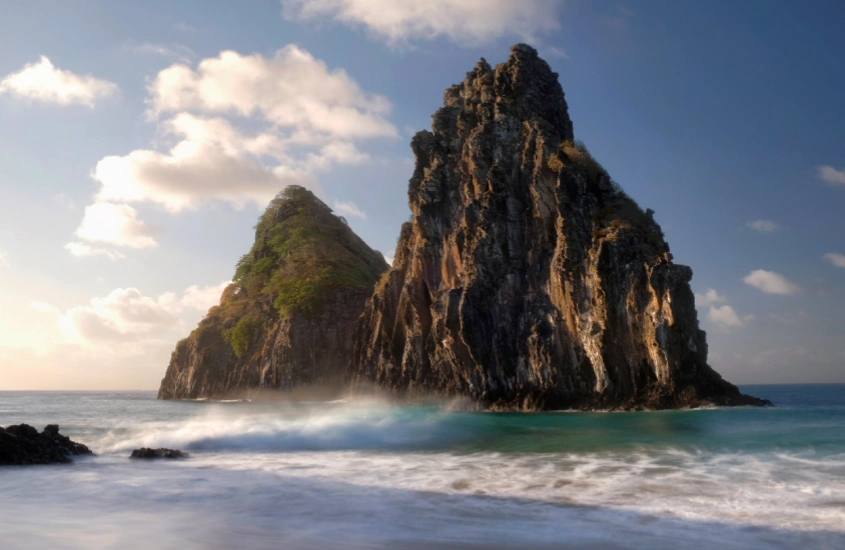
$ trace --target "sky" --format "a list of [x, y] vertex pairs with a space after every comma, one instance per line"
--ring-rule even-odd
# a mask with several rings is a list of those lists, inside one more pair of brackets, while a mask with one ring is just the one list
[[691, 266], [701, 327], [707, 331], [711, 365], [734, 383], [845, 383], [845, 32], [845, 2], [800, 3], [773, 0], [736, 2], [497, 0], [263, 0], [247, 2], [171, 1], [0, 2], [0, 320], [0, 390], [157, 389], [174, 347], [217, 301], [240, 256], [250, 248], [257, 216], [276, 193], [291, 183], [312, 189], [375, 249], [392, 258], [401, 223], [408, 218], [407, 183], [414, 167], [409, 138], [429, 125], [447, 87], [459, 82], [482, 56], [492, 64], [504, 62], [513, 43], [532, 43], [560, 76], [576, 135], [634, 200], [655, 212], [677, 262]]

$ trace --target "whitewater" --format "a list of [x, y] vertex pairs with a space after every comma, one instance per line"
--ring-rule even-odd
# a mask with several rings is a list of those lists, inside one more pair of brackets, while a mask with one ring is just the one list
[[[89, 446], [97, 456], [77, 458], [73, 464], [0, 468], [0, 546], [4, 549], [174, 548], [395, 549], [461, 548], [692, 549], [845, 549], [845, 385], [745, 386], [742, 391], [774, 401], [778, 407], [623, 413], [491, 413], [459, 411], [449, 405], [403, 406], [375, 400], [354, 400], [325, 403], [156, 401], [154, 392], [0, 392], [0, 425], [60, 423], [62, 433]], [[191, 453], [190, 459], [171, 461], [130, 460], [130, 451], [141, 446], [177, 448]]]

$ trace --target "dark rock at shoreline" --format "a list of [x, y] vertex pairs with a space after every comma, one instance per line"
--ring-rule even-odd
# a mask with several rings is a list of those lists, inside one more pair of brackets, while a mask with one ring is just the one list
[[141, 458], [145, 459], [162, 458], [174, 459], [181, 458], [189, 458], [189, 454], [179, 450], [163, 448], [154, 449], [152, 448], [141, 448], [132, 451], [130, 458]]
[[354, 386], [374, 386], [403, 397], [428, 395], [467, 398], [478, 407], [501, 410], [607, 409], [628, 410], [772, 404], [743, 394], [708, 365], [706, 338], [698, 323], [689, 267], [676, 264], [652, 211], [640, 208], [576, 139], [558, 76], [532, 47], [522, 44], [513, 47], [508, 61], [493, 68], [483, 58], [462, 83], [445, 90], [444, 106], [433, 115], [432, 131], [421, 131], [410, 141], [417, 163], [407, 191], [413, 218], [402, 227], [392, 270], [378, 285], [356, 328], [351, 376]]
[[59, 426], [55, 424], [50, 424], [40, 433], [32, 426], [25, 424], [0, 427], [0, 465], [27, 465], [36, 464], [67, 463], [72, 462], [71, 456], [93, 454], [87, 446], [73, 441], [59, 433]]

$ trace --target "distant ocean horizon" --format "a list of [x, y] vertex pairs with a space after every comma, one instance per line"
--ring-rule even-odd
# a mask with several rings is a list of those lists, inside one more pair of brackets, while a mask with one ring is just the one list
[[[773, 401], [777, 407], [605, 413], [596, 412], [502, 413], [466, 412], [443, 406], [402, 406], [374, 400], [342, 400], [328, 403], [157, 401], [155, 391], [0, 391], [0, 425], [59, 423], [62, 433], [91, 447], [97, 456], [76, 459], [74, 464], [0, 468], [0, 529], [3, 549], [162, 548], [302, 548], [429, 548], [738, 549], [845, 548], [845, 384], [741, 384], [742, 392]], [[192, 456], [180, 461], [138, 461], [127, 458], [132, 449], [144, 446], [179, 448]]]
[[[157, 393], [159, 388], [112, 388], [110, 389], [40, 389], [0, 390], [0, 394], [5, 393], [109, 393], [136, 392]], [[744, 393], [753, 395], [752, 390], [756, 388], [768, 388], [778, 386], [790, 387], [813, 386], [845, 386], [845, 382], [803, 382], [801, 383], [756, 383], [734, 384]]]

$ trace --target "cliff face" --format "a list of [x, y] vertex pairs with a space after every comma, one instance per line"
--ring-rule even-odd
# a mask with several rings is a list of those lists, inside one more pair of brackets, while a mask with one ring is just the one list
[[338, 217], [308, 190], [292, 185], [272, 201], [256, 226], [256, 237], [252, 249], [238, 263], [233, 283], [223, 293], [219, 306], [213, 307], [190, 336], [177, 344], [158, 394], [159, 399], [216, 398], [249, 395], [261, 389], [288, 390], [311, 388], [329, 389], [341, 387], [344, 383], [351, 353], [353, 328], [377, 280], [388, 267], [381, 254], [371, 249]]
[[403, 395], [430, 394], [469, 397], [480, 405], [498, 409], [529, 410], [571, 408], [663, 408], [717, 404], [766, 404], [741, 393], [708, 366], [705, 333], [698, 326], [689, 267], [675, 264], [651, 211], [642, 211], [575, 139], [564, 96], [556, 75], [530, 46], [517, 45], [506, 63], [493, 69], [482, 59], [462, 83], [445, 91], [445, 104], [433, 117], [432, 131], [420, 131], [411, 142], [417, 165], [409, 184], [409, 203], [414, 217], [402, 229], [393, 267], [369, 301], [356, 331], [351, 374], [355, 384], [373, 384]]

